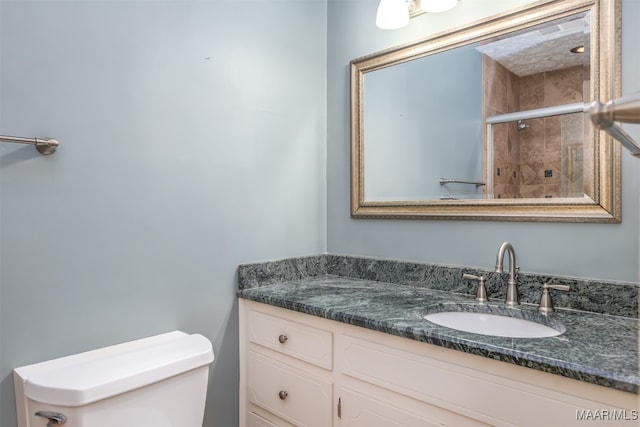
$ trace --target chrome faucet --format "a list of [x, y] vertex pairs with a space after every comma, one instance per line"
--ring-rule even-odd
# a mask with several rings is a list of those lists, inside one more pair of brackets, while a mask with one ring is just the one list
[[503, 260], [505, 252], [507, 252], [509, 256], [509, 277], [505, 302], [506, 306], [512, 307], [520, 305], [516, 279], [519, 267], [516, 266], [516, 262], [515, 251], [512, 245], [508, 242], [504, 242], [499, 249], [496, 260], [495, 272], [499, 273], [503, 273]]

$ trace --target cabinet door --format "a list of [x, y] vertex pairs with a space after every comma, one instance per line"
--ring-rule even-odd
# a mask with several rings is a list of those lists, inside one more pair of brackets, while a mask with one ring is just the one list
[[[485, 424], [437, 407], [399, 396], [393, 396], [394, 403], [389, 402], [389, 395], [385, 400], [372, 397], [364, 393], [347, 388], [342, 388], [339, 393], [340, 399], [340, 411], [341, 427], [437, 427], [450, 426], [454, 427], [479, 426], [488, 426]], [[399, 404], [403, 399], [407, 405]]]

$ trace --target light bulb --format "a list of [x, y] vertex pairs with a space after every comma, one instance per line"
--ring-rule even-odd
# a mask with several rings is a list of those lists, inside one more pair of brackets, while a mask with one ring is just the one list
[[407, 3], [405, 0], [381, 0], [377, 9], [376, 24], [380, 29], [397, 29], [406, 26], [409, 22], [409, 11]]

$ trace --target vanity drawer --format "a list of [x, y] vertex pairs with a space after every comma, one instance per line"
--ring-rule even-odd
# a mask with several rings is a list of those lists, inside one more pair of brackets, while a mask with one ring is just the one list
[[251, 342], [328, 370], [332, 369], [333, 334], [328, 331], [319, 329], [257, 311], [249, 310], [248, 336]]
[[250, 401], [275, 415], [296, 425], [324, 427], [332, 425], [332, 383], [323, 380], [254, 351], [249, 351], [248, 366], [248, 396]]

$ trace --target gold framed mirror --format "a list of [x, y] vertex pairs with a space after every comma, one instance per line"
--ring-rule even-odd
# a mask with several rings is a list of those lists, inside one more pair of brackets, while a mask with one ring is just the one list
[[351, 61], [351, 216], [356, 218], [433, 219], [617, 223], [621, 221], [621, 197], [620, 148], [606, 132], [595, 129], [585, 113], [594, 100], [604, 101], [620, 96], [620, 39], [621, 6], [619, 0], [564, 0], [539, 2], [450, 31]]

